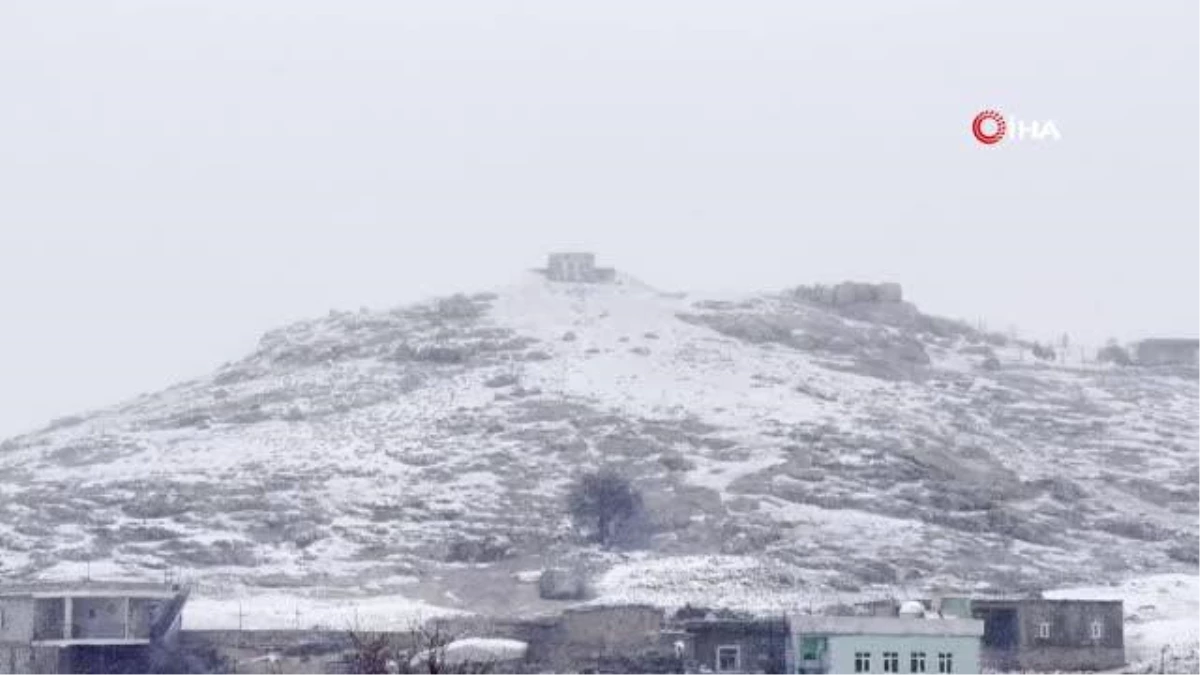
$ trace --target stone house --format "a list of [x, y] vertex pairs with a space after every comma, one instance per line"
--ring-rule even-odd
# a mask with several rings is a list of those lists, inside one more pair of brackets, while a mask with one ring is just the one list
[[664, 614], [661, 609], [647, 605], [584, 605], [567, 608], [560, 613], [518, 618], [454, 617], [440, 620], [452, 635], [473, 635], [519, 640], [528, 646], [522, 668], [527, 670], [557, 672], [647, 672], [671, 665], [667, 662], [673, 658], [673, 642], [679, 638], [664, 630]]
[[686, 662], [695, 667], [717, 673], [785, 673], [788, 636], [788, 625], [784, 617], [770, 618], [757, 618], [707, 617], [682, 621], [681, 628], [691, 637], [684, 656]]
[[984, 622], [981, 659], [984, 667], [995, 670], [1047, 671], [1095, 671], [1119, 668], [1125, 664], [1123, 632], [1123, 603], [1119, 601], [1051, 600], [1038, 598], [992, 599], [971, 598], [971, 614]]
[[595, 266], [595, 254], [587, 252], [562, 252], [549, 254], [546, 268], [542, 271], [549, 280], [560, 282], [591, 283], [601, 283], [612, 282], [615, 278], [615, 270], [611, 268], [600, 268]]
[[1163, 365], [1185, 365], [1196, 366], [1200, 360], [1200, 340], [1193, 338], [1156, 338], [1146, 339], [1136, 343], [1134, 347], [1134, 359], [1140, 365], [1154, 366]]
[[182, 608], [188, 596], [187, 588], [166, 584], [93, 581], [0, 586], [0, 673], [30, 672], [37, 673], [80, 673], [146, 669], [154, 653], [170, 650], [178, 635]]
[[827, 305], [844, 306], [862, 303], [899, 303], [903, 301], [902, 285], [893, 282], [871, 283], [845, 281], [834, 285], [822, 285], [800, 286], [792, 291], [795, 298]]

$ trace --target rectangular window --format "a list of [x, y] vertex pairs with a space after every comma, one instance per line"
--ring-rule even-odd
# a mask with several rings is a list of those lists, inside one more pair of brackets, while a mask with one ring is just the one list
[[1038, 625], [1038, 637], [1041, 639], [1049, 639], [1050, 635], [1050, 622], [1040, 622]]
[[887, 673], [899, 673], [899, 652], [883, 652], [882, 656], [884, 672]]
[[740, 670], [740, 647], [736, 645], [726, 645], [717, 647], [717, 672], [736, 672]]
[[1100, 640], [1103, 636], [1103, 623], [1098, 620], [1094, 620], [1091, 624], [1091, 638], [1094, 640]]
[[870, 652], [855, 652], [855, 659], [854, 661], [856, 673], [863, 673], [870, 672], [871, 668], [870, 661]]
[[943, 652], [938, 654], [938, 673], [953, 673], [953, 657], [952, 653]]
[[926, 672], [926, 653], [922, 651], [920, 652], [912, 652], [910, 655], [910, 672], [915, 673], [922, 673]]
[[802, 660], [813, 661], [820, 660], [825, 649], [825, 638], [809, 638], [807, 637], [802, 639]]

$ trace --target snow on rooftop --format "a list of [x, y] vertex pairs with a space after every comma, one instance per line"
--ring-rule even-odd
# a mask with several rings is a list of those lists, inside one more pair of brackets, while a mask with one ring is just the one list
[[384, 596], [337, 598], [323, 598], [304, 595], [302, 591], [267, 593], [248, 593], [236, 597], [220, 598], [193, 595], [183, 609], [183, 627], [190, 630], [276, 630], [318, 628], [336, 630], [404, 631], [430, 618], [465, 614], [461, 611], [436, 606], [399, 596]]

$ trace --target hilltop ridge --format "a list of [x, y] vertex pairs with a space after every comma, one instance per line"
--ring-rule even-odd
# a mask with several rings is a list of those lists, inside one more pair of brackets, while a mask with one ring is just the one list
[[[1197, 384], [1194, 372], [1060, 363], [1034, 358], [1026, 345], [922, 313], [897, 293], [834, 304], [802, 291], [725, 296], [662, 293], [619, 272], [607, 283], [561, 283], [534, 272], [509, 287], [379, 311], [338, 312], [269, 331], [251, 354], [202, 377], [118, 405], [64, 420], [0, 444], [0, 576], [15, 580], [55, 574], [86, 561], [132, 577], [177, 569], [202, 582], [306, 593], [389, 593], [445, 608], [482, 609], [510, 600], [533, 611], [545, 605], [527, 579], [551, 564], [589, 570], [601, 597], [750, 606], [794, 602], [801, 596], [909, 587], [1026, 588], [1122, 579], [1130, 574], [1197, 571]], [[653, 534], [646, 549], [604, 552], [577, 539], [563, 513], [564, 488], [581, 470], [612, 463], [631, 475], [645, 495]]]

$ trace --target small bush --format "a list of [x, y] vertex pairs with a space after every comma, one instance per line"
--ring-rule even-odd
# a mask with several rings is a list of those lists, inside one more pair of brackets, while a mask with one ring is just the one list
[[1111, 344], [1104, 347], [1097, 352], [1097, 361], [1103, 363], [1111, 363], [1121, 366], [1127, 366], [1132, 365], [1132, 360], [1127, 351], [1118, 345]]
[[659, 458], [659, 462], [670, 471], [676, 472], [689, 471], [695, 468], [695, 463], [676, 451], [669, 453], [665, 453]]
[[1034, 357], [1040, 360], [1055, 360], [1057, 356], [1055, 350], [1050, 347], [1035, 343], [1031, 350]]
[[483, 539], [461, 539], [451, 544], [446, 556], [447, 562], [474, 563], [487, 563], [499, 561], [512, 556], [512, 547], [506, 539], [499, 537], [487, 537]]
[[602, 545], [608, 546], [627, 534], [624, 530], [631, 529], [639, 521], [643, 511], [643, 501], [641, 493], [635, 489], [631, 481], [612, 469], [604, 469], [598, 472], [585, 474], [579, 478], [571, 488], [568, 495], [568, 509], [577, 526]]
[[498, 388], [510, 386], [517, 384], [518, 379], [515, 375], [509, 374], [499, 374], [488, 379], [484, 382], [484, 386], [491, 388]]
[[417, 350], [413, 356], [415, 360], [440, 364], [458, 364], [465, 363], [468, 359], [469, 355], [466, 349], [458, 347], [444, 346], [428, 346]]

